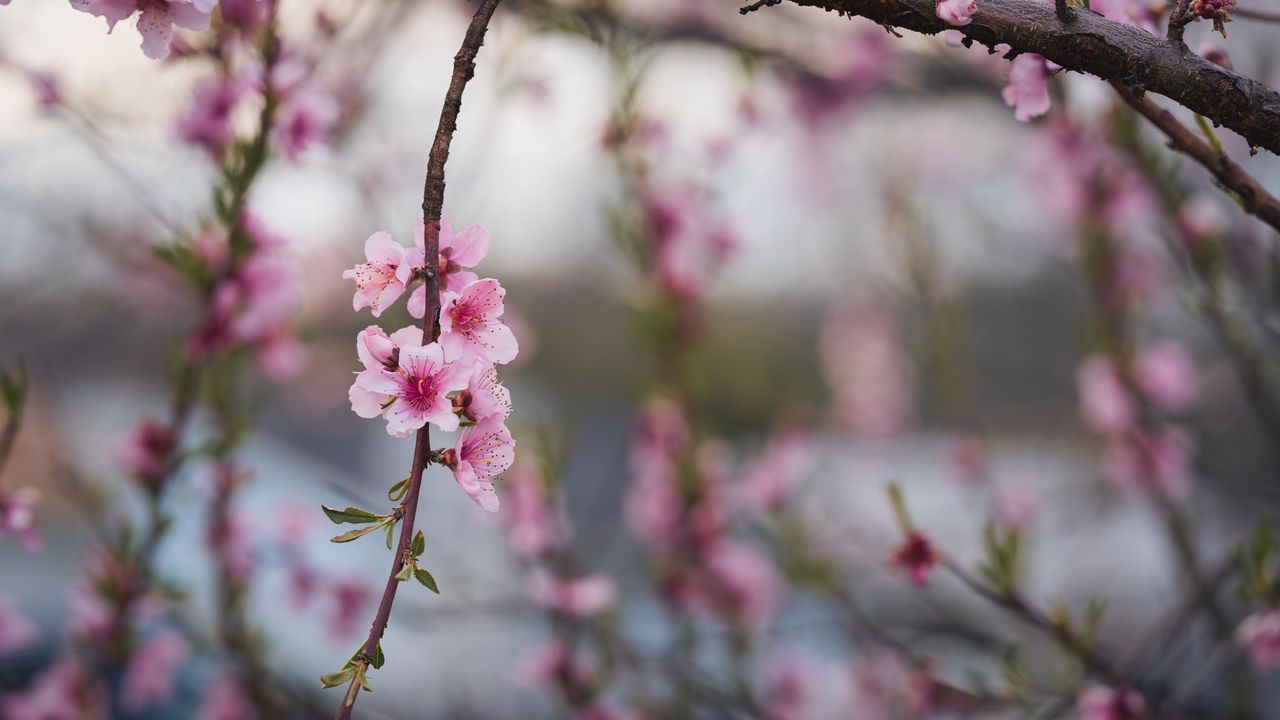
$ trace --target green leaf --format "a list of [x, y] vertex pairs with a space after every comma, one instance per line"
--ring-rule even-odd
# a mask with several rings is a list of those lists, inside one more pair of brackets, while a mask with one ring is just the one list
[[417, 568], [414, 573], [417, 580], [428, 589], [437, 594], [440, 594], [440, 591], [433, 576], [425, 569]]
[[321, 676], [320, 680], [323, 688], [331, 688], [340, 686], [348, 682], [356, 675], [358, 668], [356, 664], [349, 662], [338, 671]]
[[398, 502], [403, 498], [407, 491], [409, 478], [407, 477], [404, 479], [399, 481], [390, 487], [387, 493], [388, 498], [393, 502]]
[[378, 515], [362, 509], [354, 507], [348, 507], [343, 510], [338, 510], [322, 505], [322, 509], [329, 519], [336, 524], [359, 524], [374, 523], [383, 520], [386, 516]]
[[27, 384], [25, 365], [20, 359], [15, 365], [13, 370], [9, 372], [0, 369], [0, 399], [6, 408], [11, 419], [20, 417], [25, 399]]
[[414, 565], [409, 563], [405, 563], [395, 577], [396, 581], [405, 581], [409, 580], [413, 573]]
[[373, 691], [367, 679], [366, 669], [362, 666], [358, 669], [356, 677], [363, 690], [367, 692], [373, 692]]
[[379, 669], [385, 664], [385, 657], [379, 640], [375, 647], [373, 656], [371, 660], [371, 664], [374, 669]]
[[388, 550], [392, 550], [393, 546], [395, 523], [394, 522], [386, 524], [386, 546]]
[[418, 530], [413, 539], [411, 547], [411, 555], [416, 558], [421, 556], [425, 550], [425, 537], [422, 531]]
[[366, 527], [354, 529], [339, 535], [331, 538], [331, 542], [338, 543], [343, 543], [350, 542], [372, 532], [382, 526], [380, 525], [370, 525]]

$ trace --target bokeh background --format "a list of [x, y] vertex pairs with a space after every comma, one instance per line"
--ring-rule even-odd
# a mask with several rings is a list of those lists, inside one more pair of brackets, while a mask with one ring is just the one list
[[[1000, 683], [1003, 649], [1022, 644], [1042, 675], [1061, 664], [1048, 642], [948, 576], [916, 589], [885, 564], [901, 537], [883, 488], [900, 482], [917, 524], [962, 565], [981, 561], [984, 522], [998, 513], [1022, 513], [1026, 523], [1024, 594], [1046, 607], [1058, 601], [1078, 614], [1091, 598], [1106, 598], [1100, 641], [1121, 656], [1155, 632], [1164, 651], [1138, 660], [1144, 681], [1164, 689], [1194, 682], [1216, 640], [1206, 621], [1157, 627], [1186, 586], [1159, 504], [1104, 479], [1102, 442], [1080, 419], [1076, 369], [1090, 351], [1095, 322], [1078, 260], [1078, 228], [1055, 211], [1050, 126], [1065, 117], [1086, 126], [1117, 111], [1105, 85], [1070, 73], [1053, 78], [1051, 117], [1019, 124], [999, 96], [1008, 62], [931, 36], [894, 37], [873, 23], [790, 7], [739, 17], [732, 2], [510, 3], [500, 7], [467, 95], [448, 168], [447, 218], [488, 226], [494, 241], [482, 273], [502, 280], [522, 355], [504, 374], [517, 406], [510, 422], [524, 451], [556, 448], [566, 510], [584, 566], [611, 576], [623, 593], [616, 621], [639, 647], [663, 648], [673, 631], [647, 576], [646, 554], [624, 518], [630, 435], [657, 370], [636, 315], [648, 289], [615, 232], [615, 212], [635, 201], [607, 135], [628, 82], [650, 135], [638, 144], [657, 185], [695, 183], [713, 213], [731, 226], [737, 245], [708, 282], [704, 336], [694, 359], [701, 418], [744, 460], [786, 419], [812, 427], [813, 453], [792, 509], [820, 537], [875, 624], [932, 659], [933, 672], [955, 684]], [[0, 540], [0, 596], [36, 621], [39, 642], [0, 658], [0, 693], [18, 689], [66, 646], [69, 596], [96, 541], [66, 478], [109, 498], [115, 513], [141, 512], [111, 459], [112, 444], [140, 419], [164, 411], [173, 349], [191, 328], [195, 306], [153, 261], [148, 248], [207, 217], [213, 164], [173, 131], [205, 64], [143, 58], [131, 26], [105, 34], [102, 21], [53, 0], [15, 0], [0, 16], [0, 364], [24, 358], [32, 379], [28, 416], [3, 481], [40, 489], [41, 553]], [[270, 666], [326, 712], [339, 693], [315, 687], [363, 637], [390, 560], [380, 541], [333, 546], [319, 504], [381, 506], [384, 488], [404, 474], [413, 448], [350, 412], [345, 391], [357, 366], [351, 339], [371, 318], [351, 311], [343, 269], [361, 261], [363, 239], [380, 228], [407, 242], [418, 214], [429, 139], [469, 8], [453, 1], [281, 3], [282, 33], [313, 44], [318, 8], [339, 26], [316, 71], [345, 110], [331, 143], [266, 167], [250, 202], [302, 269], [304, 369], [284, 382], [253, 381], [254, 428], [239, 456], [252, 478], [235, 502], [253, 540], [257, 566], [249, 613], [268, 641]], [[553, 696], [521, 678], [523, 662], [551, 633], [503, 539], [502, 522], [476, 509], [440, 467], [429, 470], [419, 519], [442, 595], [402, 591], [384, 646], [389, 661], [358, 706], [364, 717], [561, 717]], [[1165, 247], [1175, 223], [1155, 201], [1136, 210], [1127, 237], [1160, 280], [1134, 321], [1140, 337], [1181, 342], [1195, 360], [1197, 399], [1183, 421], [1196, 438], [1193, 491], [1181, 502], [1203, 567], [1218, 568], [1259, 518], [1274, 517], [1279, 446], [1252, 414], [1248, 396]], [[795, 587], [762, 631], [771, 644], [806, 662], [814, 717], [860, 717], [857, 667], [874, 653], [842, 636], [840, 611]], [[169, 499], [179, 523], [159, 554], [160, 574], [189, 589], [180, 611], [195, 628], [210, 626], [209, 560], [200, 550], [204, 479], [193, 469]], [[1255, 292], [1234, 309], [1256, 322], [1264, 367], [1276, 329], [1273, 238], [1169, 152], [1161, 166], [1214, 208], [1240, 248], [1259, 248]], [[326, 595], [300, 612], [283, 600], [290, 581], [277, 547], [283, 533], [301, 545], [309, 562], [353, 587], [352, 607]], [[1237, 70], [1266, 82], [1276, 70], [1274, 26], [1235, 22], [1228, 43]], [[207, 668], [197, 661], [181, 673], [177, 700], [145, 717], [191, 717]], [[1223, 141], [1264, 183], [1278, 179], [1274, 157], [1249, 157], [1242, 141], [1223, 131]], [[42, 106], [31, 73], [56, 73], [63, 102]], [[1213, 703], [1235, 690], [1222, 678], [1197, 687], [1194, 702]], [[1265, 675], [1254, 687], [1259, 718], [1280, 699]], [[965, 448], [986, 458], [981, 482], [965, 478]], [[1221, 581], [1221, 598], [1235, 619], [1247, 612]], [[384, 326], [410, 323], [402, 307], [383, 316]]]

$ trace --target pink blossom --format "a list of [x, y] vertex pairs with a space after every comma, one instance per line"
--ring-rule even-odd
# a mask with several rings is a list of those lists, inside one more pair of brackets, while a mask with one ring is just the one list
[[38, 637], [38, 631], [35, 624], [5, 597], [0, 596], [0, 656], [31, 646]]
[[787, 428], [777, 433], [770, 441], [763, 456], [746, 470], [739, 490], [738, 499], [742, 507], [750, 512], [758, 513], [776, 509], [785, 502], [811, 469], [813, 464], [813, 452], [812, 441], [807, 431], [795, 428]]
[[1176, 216], [1176, 224], [1190, 247], [1196, 248], [1223, 236], [1229, 228], [1229, 221], [1220, 203], [1215, 199], [1203, 193], [1192, 197], [1181, 205]]
[[166, 632], [150, 639], [133, 651], [124, 674], [121, 705], [133, 714], [149, 706], [166, 703], [174, 697], [176, 671], [189, 654], [188, 644], [178, 633]]
[[554, 640], [548, 644], [538, 649], [522, 661], [518, 674], [525, 681], [535, 684], [556, 684], [563, 687], [577, 687], [591, 682], [593, 673], [585, 660], [577, 655], [562, 640]]
[[544, 481], [534, 462], [516, 461], [507, 475], [506, 482], [505, 502], [507, 509], [503, 516], [507, 526], [508, 543], [515, 554], [523, 558], [534, 558], [555, 547], [559, 541], [559, 534], [544, 486]]
[[1105, 464], [1106, 475], [1120, 489], [1143, 489], [1168, 497], [1181, 498], [1188, 494], [1192, 485], [1191, 464], [1194, 442], [1186, 432], [1179, 428], [1167, 428], [1151, 432], [1136, 430], [1111, 438]]
[[141, 46], [145, 55], [153, 59], [163, 59], [169, 55], [174, 25], [194, 31], [203, 31], [209, 27], [211, 10], [217, 5], [217, 0], [70, 0], [71, 7], [106, 19], [110, 32], [116, 23], [129, 17], [138, 12], [137, 28], [142, 38]]
[[370, 591], [365, 583], [356, 579], [344, 578], [335, 578], [328, 581], [326, 586], [332, 602], [330, 620], [330, 626], [335, 634], [341, 637], [350, 637], [358, 630], [364, 618], [365, 609], [372, 598]]
[[1077, 708], [1081, 714], [1081, 720], [1138, 720], [1146, 715], [1146, 705], [1141, 695], [1131, 689], [1119, 689], [1102, 686], [1093, 686], [1081, 693], [1077, 703]]
[[1272, 607], [1253, 614], [1243, 620], [1236, 631], [1237, 639], [1241, 645], [1248, 648], [1254, 665], [1261, 673], [1280, 667], [1280, 609]]
[[1046, 81], [1049, 73], [1048, 66], [1044, 58], [1034, 53], [1024, 53], [1017, 56], [1012, 62], [1009, 73], [1008, 84], [1002, 92], [1002, 96], [1007, 104], [1015, 109], [1015, 118], [1021, 122], [1027, 122], [1034, 118], [1042, 116], [1049, 110], [1050, 100]]
[[[490, 234], [484, 227], [474, 224], [466, 226], [461, 232], [455, 233], [448, 219], [441, 218], [438, 239], [439, 258], [438, 269], [442, 291], [460, 293], [469, 284], [479, 279], [476, 274], [467, 270], [479, 264], [488, 252], [491, 242]], [[422, 317], [425, 311], [425, 288], [418, 288], [410, 299], [409, 306], [410, 312], [416, 317]], [[420, 219], [415, 231], [415, 243], [419, 252], [425, 254], [425, 227]]]
[[937, 0], [936, 7], [936, 14], [938, 18], [954, 26], [964, 26], [970, 23], [973, 15], [977, 10], [977, 3], [973, 0]]
[[196, 86], [192, 104], [186, 112], [178, 118], [177, 133], [183, 141], [201, 146], [214, 156], [219, 157], [233, 138], [232, 113], [244, 94], [247, 85], [238, 78], [223, 76], [201, 81]]
[[395, 242], [389, 233], [381, 231], [370, 236], [365, 243], [366, 262], [344, 272], [341, 278], [355, 281], [357, 289], [353, 299], [353, 308], [357, 310], [369, 306], [376, 318], [403, 293], [414, 274], [413, 263], [416, 258], [401, 245]]
[[711, 582], [709, 597], [705, 598], [711, 608], [740, 622], [745, 622], [762, 619], [771, 612], [782, 589], [782, 585], [768, 557], [752, 545], [730, 539], [720, 539], [711, 546], [703, 559], [705, 570]]
[[341, 113], [339, 105], [329, 94], [311, 85], [306, 85], [289, 94], [281, 105], [273, 133], [273, 139], [276, 146], [287, 159], [296, 160], [307, 148], [327, 143]]
[[291, 329], [281, 326], [264, 333], [259, 339], [253, 349], [253, 356], [264, 374], [269, 378], [280, 381], [296, 377], [307, 364], [307, 352], [305, 347], [298, 339]]
[[76, 638], [96, 644], [105, 643], [114, 632], [117, 619], [112, 609], [89, 584], [77, 584], [72, 587], [68, 597], [69, 624], [71, 634]]
[[1104, 355], [1094, 355], [1082, 362], [1077, 371], [1077, 385], [1080, 398], [1080, 413], [1086, 424], [1095, 431], [1105, 434], [1123, 432], [1131, 426], [1135, 418], [1135, 411], [1132, 398], [1112, 360]]
[[36, 518], [35, 509], [40, 500], [40, 492], [33, 487], [22, 487], [10, 490], [0, 487], [0, 540], [9, 535], [19, 539], [28, 551], [34, 552], [42, 548], [42, 541], [35, 522]]
[[948, 449], [948, 457], [953, 468], [958, 472], [960, 479], [969, 485], [977, 485], [987, 478], [989, 473], [987, 448], [984, 439], [975, 435], [966, 435], [953, 441]]
[[805, 709], [807, 698], [811, 692], [812, 669], [791, 658], [777, 658], [771, 661], [767, 677], [768, 691], [768, 700], [764, 715], [765, 720], [802, 720], [808, 716]]
[[124, 472], [153, 490], [157, 490], [168, 474], [171, 460], [177, 442], [169, 425], [151, 420], [144, 420], [136, 426], [132, 433], [119, 441], [114, 448], [114, 458]]
[[446, 459], [446, 464], [453, 470], [456, 482], [476, 503], [489, 512], [498, 512], [499, 500], [494, 490], [492, 480], [510, 467], [514, 460], [514, 442], [500, 415], [493, 415], [472, 426], [464, 428]]
[[712, 278], [722, 267], [738, 243], [735, 234], [726, 224], [712, 220], [705, 207], [704, 192], [686, 184], [674, 184], [659, 191], [652, 191], [644, 196], [642, 207], [651, 238], [658, 281], [666, 292], [681, 298], [698, 298], [705, 294]]
[[246, 693], [241, 682], [234, 672], [228, 670], [220, 673], [211, 681], [207, 683], [196, 714], [196, 720], [251, 720], [257, 716], [253, 704]]
[[93, 681], [78, 661], [69, 658], [59, 660], [37, 676], [31, 687], [24, 692], [7, 695], [0, 699], [0, 716], [8, 720], [81, 720], [86, 717], [106, 717], [103, 689]]
[[[357, 354], [367, 373], [377, 373], [381, 370], [398, 371], [401, 347], [421, 347], [423, 334], [420, 328], [413, 326], [402, 328], [389, 336], [377, 326], [370, 326], [357, 335]], [[378, 417], [396, 395], [372, 392], [361, 387], [359, 376], [349, 389], [349, 398], [353, 412], [366, 419]]]
[[270, 9], [268, 3], [261, 0], [219, 0], [219, 5], [223, 22], [227, 26], [238, 30], [244, 34], [252, 34], [262, 27], [268, 18]]
[[918, 586], [922, 586], [926, 584], [933, 569], [939, 564], [940, 560], [929, 539], [920, 532], [913, 531], [908, 534], [906, 538], [893, 552], [889, 561], [890, 566], [902, 571], [911, 583]]
[[1163, 410], [1176, 413], [1186, 409], [1195, 399], [1198, 391], [1194, 362], [1183, 346], [1166, 340], [1142, 351], [1136, 360], [1135, 373], [1137, 383], [1142, 389], [1147, 399]]
[[484, 279], [470, 283], [459, 293], [447, 293], [442, 294], [441, 333], [440, 343], [449, 358], [480, 357], [497, 364], [504, 364], [515, 358], [518, 352], [518, 345], [513, 333], [501, 320], [504, 311], [503, 302], [505, 291], [495, 279]]
[[602, 575], [591, 575], [571, 580], [560, 580], [543, 571], [539, 571], [531, 575], [527, 588], [530, 597], [540, 605], [564, 614], [585, 617], [604, 612], [614, 605], [617, 595], [616, 587], [611, 579]]
[[496, 366], [482, 358], [476, 358], [469, 378], [467, 387], [458, 398], [458, 403], [464, 417], [474, 422], [478, 422], [493, 416], [500, 416], [504, 419], [510, 415], [512, 408], [510, 391], [497, 380]]
[[1198, 49], [1198, 53], [1207, 60], [1224, 68], [1231, 69], [1232, 65], [1228, 54], [1226, 50], [1210, 42], [1203, 42]]
[[226, 517], [224, 521], [211, 528], [210, 546], [222, 569], [232, 582], [243, 583], [249, 578], [255, 564], [254, 541], [252, 534], [252, 526], [235, 513]]
[[1001, 483], [995, 490], [993, 501], [995, 518], [998, 524], [1006, 530], [1026, 531], [1039, 512], [1039, 497], [1032, 487], [1025, 483]]
[[679, 529], [681, 500], [676, 478], [678, 457], [686, 451], [690, 438], [690, 430], [679, 405], [666, 398], [654, 398], [642, 412], [632, 439], [629, 456], [629, 463], [633, 478], [627, 495], [625, 512], [629, 523], [633, 530], [650, 543], [660, 548], [670, 547], [674, 542]]
[[[471, 369], [468, 365], [457, 362], [445, 363], [443, 350], [437, 342], [424, 346], [400, 347], [398, 368], [394, 371], [383, 368], [368, 369], [357, 376], [356, 384], [361, 390], [391, 398], [381, 413], [387, 421], [387, 430], [392, 436], [405, 437], [432, 422], [443, 431], [450, 432], [458, 428], [459, 422], [448, 394], [466, 388]], [[353, 409], [357, 409], [353, 397]]]
[[836, 415], [855, 435], [872, 439], [884, 439], [897, 435], [910, 426], [914, 413], [914, 387], [910, 373], [911, 359], [903, 347], [894, 317], [886, 309], [876, 306], [867, 306], [850, 311], [838, 311], [827, 320], [821, 337], [821, 352], [825, 374], [834, 394]]

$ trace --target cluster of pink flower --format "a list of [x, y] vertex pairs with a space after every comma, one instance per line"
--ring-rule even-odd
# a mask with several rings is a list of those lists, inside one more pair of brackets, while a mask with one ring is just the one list
[[811, 456], [806, 435], [791, 428], [778, 433], [757, 463], [741, 471], [737, 485], [730, 482], [732, 471], [724, 445], [710, 440], [696, 444], [682, 408], [670, 399], [653, 399], [642, 412], [631, 443], [630, 462], [633, 478], [625, 509], [632, 528], [647, 542], [660, 559], [659, 586], [667, 599], [682, 609], [700, 611], [747, 628], [770, 614], [783, 587], [769, 557], [756, 546], [730, 536], [731, 520], [748, 521], [780, 508], [807, 472]]
[[1120, 488], [1149, 490], [1165, 496], [1184, 497], [1191, 488], [1190, 460], [1194, 448], [1189, 434], [1172, 424], [1154, 427], [1152, 420], [1143, 418], [1143, 407], [1173, 414], [1184, 412], [1196, 398], [1197, 386], [1194, 363], [1182, 346], [1166, 341], [1142, 350], [1132, 362], [1122, 365], [1110, 356], [1094, 355], [1084, 360], [1077, 374], [1082, 416], [1089, 427], [1104, 436], [1108, 443], [1106, 470], [1108, 478]]
[[[500, 505], [492, 483], [514, 461], [514, 441], [504, 422], [511, 412], [510, 392], [497, 380], [496, 366], [510, 362], [518, 353], [517, 339], [503, 320], [505, 291], [495, 279], [480, 279], [471, 271], [486, 254], [490, 243], [489, 232], [474, 224], [455, 234], [447, 219], [439, 227], [439, 256], [432, 261], [441, 286], [440, 338], [425, 345], [422, 330], [408, 326], [389, 335], [376, 325], [364, 329], [357, 337], [357, 354], [364, 367], [349, 390], [352, 411], [364, 418], [384, 418], [389, 434], [405, 438], [430, 423], [447, 433], [463, 428], [454, 447], [444, 453], [443, 462], [452, 469], [459, 486], [484, 509], [495, 513]], [[424, 273], [425, 229], [420, 222], [415, 234], [415, 249], [397, 244], [386, 231], [373, 234], [365, 243], [366, 261], [343, 273], [343, 278], [355, 281], [354, 309], [370, 307], [375, 317], [391, 306]], [[421, 319], [426, 309], [426, 286], [415, 289], [407, 303], [410, 314]]]
[[[242, 211], [231, 233], [209, 229], [198, 235], [193, 245], [197, 255], [213, 272], [215, 278], [205, 316], [187, 344], [188, 357], [198, 362], [241, 346], [250, 350], [265, 373], [272, 378], [287, 378], [300, 370], [304, 357], [292, 326], [302, 299], [300, 278], [296, 266], [285, 257], [285, 239], [272, 233], [248, 211]], [[243, 250], [232, 249], [239, 244]]]

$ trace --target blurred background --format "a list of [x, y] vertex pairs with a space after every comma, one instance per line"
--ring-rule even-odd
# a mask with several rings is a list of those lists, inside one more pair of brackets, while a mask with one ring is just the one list
[[[1086, 676], [1051, 637], [941, 568], [919, 588], [891, 560], [904, 532], [884, 489], [898, 482], [913, 525], [973, 577], [992, 552], [983, 527], [1017, 528], [1020, 598], [1079, 627], [1092, 601], [1105, 601], [1094, 640], [1160, 717], [1278, 717], [1280, 691], [1267, 673], [1251, 671], [1231, 633], [1260, 604], [1236, 597], [1232, 553], [1277, 507], [1278, 434], [1264, 418], [1278, 330], [1274, 234], [1242, 213], [1198, 168], [1178, 159], [1095, 79], [1064, 72], [1049, 78], [1050, 114], [1021, 124], [1000, 96], [1010, 64], [998, 54], [790, 5], [741, 16], [732, 1], [509, 1], [500, 5], [467, 93], [448, 167], [446, 218], [489, 228], [493, 246], [477, 272], [501, 280], [521, 356], [501, 371], [513, 397], [517, 454], [551, 476], [580, 569], [609, 577], [619, 592], [608, 619], [614, 638], [661, 666], [673, 651], [711, 683], [732, 684], [721, 619], [693, 614], [697, 643], [685, 645], [683, 611], [654, 579], [655, 553], [627, 516], [639, 412], [671, 391], [663, 359], [682, 354], [684, 411], [730, 460], [730, 482], [750, 472], [779, 428], [804, 427], [805, 455], [773, 540], [794, 526], [836, 574], [834, 582], [809, 586], [780, 558], [771, 611], [751, 618], [747, 707], [711, 693], [677, 704], [663, 670], [617, 670], [601, 694], [644, 717], [1071, 717]], [[0, 600], [35, 627], [35, 639], [0, 656], [0, 698], [21, 698], [45, 667], [76, 648], [74, 598], [102, 541], [95, 526], [145, 523], [146, 508], [112, 453], [140, 420], [165, 414], [184, 341], [201, 316], [201, 302], [150, 249], [190, 239], [210, 218], [220, 162], [181, 129], [199, 83], [221, 72], [203, 33], [180, 31], [166, 61], [144, 57], [131, 19], [106, 34], [102, 19], [50, 0], [16, 0], [0, 10], [0, 366], [24, 360], [30, 387], [23, 424], [0, 485], [38, 489], [39, 553], [0, 538]], [[389, 509], [384, 493], [408, 468], [412, 445], [352, 413], [345, 393], [359, 367], [352, 338], [373, 321], [390, 330], [414, 322], [400, 305], [376, 320], [351, 309], [343, 270], [363, 261], [363, 239], [381, 229], [407, 245], [418, 217], [427, 152], [470, 7], [454, 0], [282, 1], [275, 29], [335, 111], [320, 140], [265, 164], [246, 201], [301, 278], [293, 323], [304, 356], [285, 378], [250, 371], [237, 395], [252, 426], [235, 449], [245, 480], [233, 503], [254, 568], [244, 612], [262, 643], [259, 657], [291, 698], [277, 717], [330, 715], [342, 692], [317, 687], [363, 640], [392, 556], [377, 538], [337, 546], [319, 504]], [[481, 512], [438, 467], [427, 470], [418, 522], [441, 594], [402, 588], [383, 645], [387, 660], [356, 708], [359, 717], [587, 717], [528, 664], [560, 627], [529, 594], [529, 562], [510, 550], [506, 519]], [[1090, 417], [1086, 361], [1108, 353], [1107, 327], [1122, 314], [1126, 349], [1177, 348], [1168, 382], [1187, 399], [1159, 422], [1177, 427], [1186, 453], [1168, 486], [1125, 482], [1110, 440]], [[169, 611], [192, 638], [215, 636], [219, 614], [204, 537], [214, 470], [195, 461], [174, 480], [161, 501], [174, 522], [154, 558], [157, 577], [182, 592]], [[699, 265], [696, 293], [671, 293], [645, 256], [656, 198], [664, 195], [731, 239]], [[170, 699], [133, 712], [112, 707], [109, 717], [194, 718], [226, 656], [194, 639]], [[1238, 20], [1225, 43], [1237, 71], [1266, 82], [1276, 70], [1275, 25]], [[1104, 235], [1124, 255], [1123, 279], [1099, 301], [1092, 247]], [[781, 656], [804, 682], [796, 715], [781, 715], [769, 683]], [[1279, 180], [1275, 160], [1220, 130], [1223, 145], [1266, 185]], [[921, 666], [933, 682], [973, 702], [897, 700]], [[664, 301], [697, 307], [696, 318], [664, 342]], [[1198, 272], [1195, 241], [1223, 249], [1220, 285]], [[301, 604], [288, 601], [302, 566], [319, 586]], [[216, 417], [198, 409], [187, 428], [195, 437], [216, 430]], [[237, 133], [253, 133], [252, 107], [228, 120]], [[850, 597], [872, 634], [847, 630]]]

